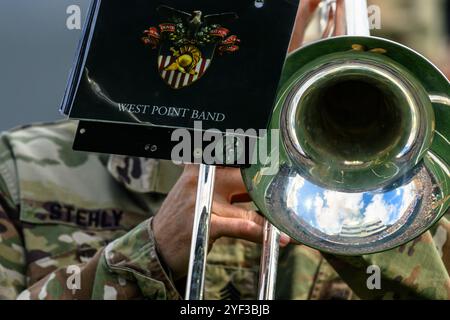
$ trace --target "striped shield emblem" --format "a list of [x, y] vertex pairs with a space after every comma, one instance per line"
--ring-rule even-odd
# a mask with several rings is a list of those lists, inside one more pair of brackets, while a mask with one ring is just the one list
[[212, 60], [202, 57], [196, 65], [194, 69], [195, 71], [190, 73], [182, 72], [178, 70], [165, 70], [175, 63], [177, 58], [172, 56], [168, 56], [160, 55], [158, 58], [158, 64], [159, 72], [162, 78], [168, 85], [174, 89], [179, 89], [190, 85], [201, 78], [204, 74], [208, 68]]
[[205, 15], [201, 10], [196, 10], [191, 13], [178, 10], [161, 4], [157, 9], [160, 14], [169, 20], [156, 26], [151, 27], [143, 32], [142, 42], [153, 49], [159, 48], [158, 63], [158, 70], [164, 82], [174, 89], [180, 89], [189, 86], [201, 78], [209, 67], [217, 49], [220, 55], [236, 52], [239, 48], [240, 39], [235, 35], [229, 35], [230, 30], [220, 24], [224, 22], [230, 22], [238, 19], [237, 14], [232, 12]]

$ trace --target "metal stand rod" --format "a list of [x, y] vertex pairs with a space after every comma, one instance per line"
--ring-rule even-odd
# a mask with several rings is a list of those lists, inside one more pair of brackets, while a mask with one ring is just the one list
[[258, 294], [258, 300], [274, 300], [275, 296], [276, 283], [279, 252], [280, 231], [269, 222], [266, 220], [264, 228], [264, 233], [263, 246], [261, 260]]
[[345, 7], [347, 35], [350, 36], [370, 36], [370, 30], [368, 14], [368, 9], [367, 0], [345, 0]]
[[206, 260], [208, 252], [210, 223], [211, 221], [211, 214], [216, 167], [201, 164], [199, 170], [198, 185], [192, 237], [190, 257], [185, 298], [188, 300], [202, 300], [204, 292], [204, 284]]

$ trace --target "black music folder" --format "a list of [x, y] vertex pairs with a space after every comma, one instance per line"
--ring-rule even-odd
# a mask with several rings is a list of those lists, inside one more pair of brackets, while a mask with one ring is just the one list
[[[194, 129], [196, 122], [201, 121], [201, 130], [214, 129], [224, 132], [231, 129], [257, 130], [266, 128], [276, 97], [278, 84], [295, 20], [299, 0], [233, 0], [221, 1], [199, 0], [167, 0], [163, 1], [147, 0], [93, 0], [60, 111], [73, 119], [79, 119], [83, 137], [78, 133], [74, 148], [80, 150], [148, 156], [144, 147], [164, 144], [176, 128]], [[169, 159], [167, 147], [156, 156]]]

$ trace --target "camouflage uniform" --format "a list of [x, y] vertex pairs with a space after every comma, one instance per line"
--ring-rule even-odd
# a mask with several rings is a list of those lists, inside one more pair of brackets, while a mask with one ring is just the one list
[[[174, 283], [168, 270], [159, 259], [151, 227], [151, 220], [181, 172], [181, 168], [168, 162], [74, 152], [71, 147], [76, 126], [72, 121], [53, 124], [30, 126], [0, 136], [0, 299], [181, 299], [180, 283]], [[413, 298], [446, 299], [450, 298], [450, 241], [448, 237], [450, 225], [445, 218], [435, 229], [414, 242], [388, 252], [365, 257], [343, 258], [322, 255], [317, 251], [301, 246], [290, 246], [281, 252], [277, 297], [283, 299]], [[256, 296], [260, 249], [258, 245], [239, 240], [225, 238], [218, 240], [208, 258], [205, 296], [209, 299], [248, 299]], [[382, 273], [381, 290], [370, 291], [367, 287], [367, 266], [377, 263]], [[80, 286], [74, 289], [73, 271], [81, 271]]]

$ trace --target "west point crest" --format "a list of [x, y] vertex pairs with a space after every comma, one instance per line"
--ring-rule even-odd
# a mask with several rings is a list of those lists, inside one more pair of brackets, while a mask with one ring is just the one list
[[188, 86], [200, 79], [209, 67], [216, 54], [232, 53], [239, 50], [240, 39], [235, 35], [230, 35], [230, 31], [223, 25], [238, 19], [236, 13], [225, 13], [204, 15], [202, 11], [197, 10], [189, 13], [165, 6], [161, 6], [156, 9], [160, 16], [165, 22], [156, 27], [151, 27], [145, 31], [142, 41], [153, 49], [159, 48], [158, 65], [158, 70], [164, 82], [174, 89], [180, 89]]

